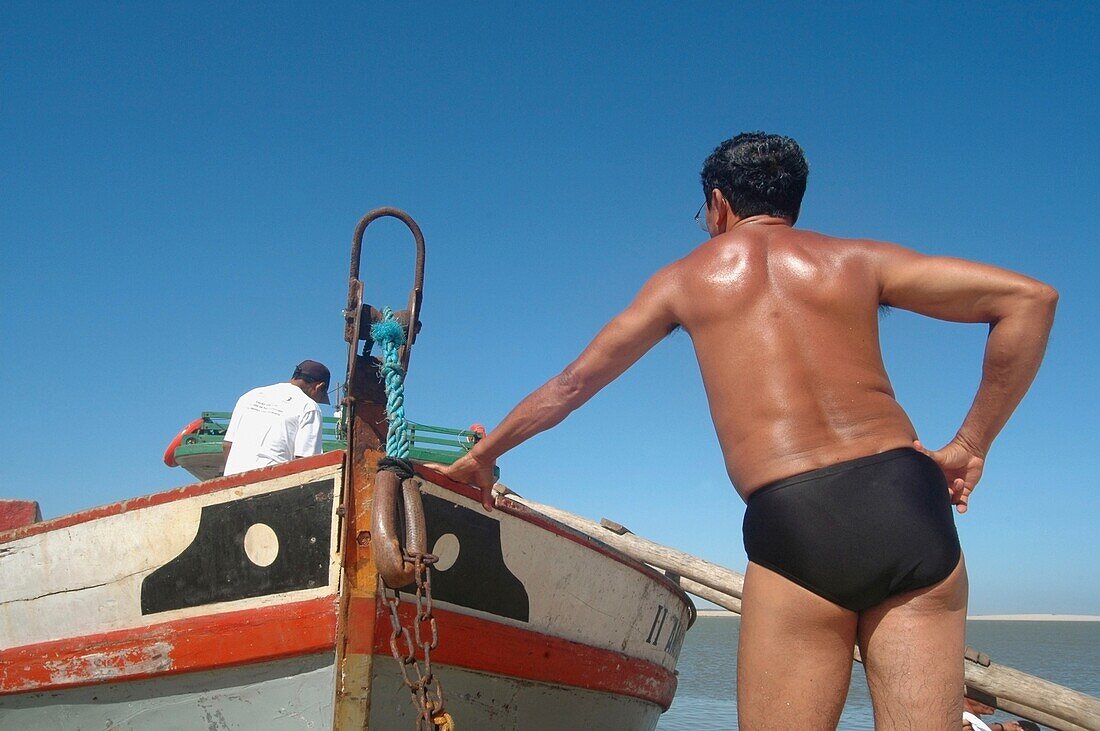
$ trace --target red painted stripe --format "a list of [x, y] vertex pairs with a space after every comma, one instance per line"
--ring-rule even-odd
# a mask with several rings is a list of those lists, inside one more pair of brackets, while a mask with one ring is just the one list
[[[0, 695], [141, 679], [269, 661], [280, 658], [335, 650], [337, 599], [331, 596], [306, 601], [204, 616], [100, 634], [0, 650]], [[467, 615], [436, 609], [440, 644], [433, 653], [433, 662], [535, 682], [581, 688], [643, 699], [668, 709], [676, 688], [676, 674], [659, 665], [614, 652]], [[351, 602], [350, 628], [363, 632], [375, 624], [373, 653], [389, 656], [390, 620], [383, 600]], [[412, 604], [401, 603], [400, 614], [407, 627], [416, 612]]]
[[[693, 625], [698, 616], [694, 604], [680, 586], [663, 573], [589, 536], [539, 513], [523, 504], [511, 500], [504, 496], [498, 496], [495, 508], [550, 532], [571, 540], [629, 567], [664, 585], [688, 607], [689, 612], [688, 627]], [[481, 500], [480, 490], [466, 484], [455, 481], [423, 465], [416, 465], [417, 471], [422, 477], [443, 488], [468, 498], [479, 504]]]
[[332, 650], [335, 642], [337, 599], [330, 596], [305, 601], [196, 617], [112, 632], [47, 642], [0, 650], [0, 694], [25, 692], [47, 688], [56, 689], [124, 680], [133, 680], [265, 661]]
[[[448, 665], [535, 682], [580, 688], [637, 698], [659, 705], [666, 710], [671, 705], [677, 685], [676, 674], [660, 665], [614, 652], [512, 626], [436, 608], [433, 613], [437, 621], [439, 646], [431, 652], [433, 664]], [[384, 599], [378, 598], [374, 653], [390, 657], [391, 620]], [[415, 613], [415, 605], [403, 603], [398, 607], [403, 626], [411, 628]]]
[[243, 485], [256, 483], [299, 473], [312, 469], [339, 464], [344, 456], [344, 451], [334, 451], [310, 457], [298, 459], [291, 462], [198, 483], [155, 494], [130, 499], [11, 530], [0, 532], [0, 543], [59, 529], [135, 510], [163, 504]]

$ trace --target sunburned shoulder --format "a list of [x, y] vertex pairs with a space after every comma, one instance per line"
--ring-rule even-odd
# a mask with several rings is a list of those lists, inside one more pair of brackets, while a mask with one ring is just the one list
[[912, 257], [916, 252], [895, 244], [876, 240], [839, 237], [804, 229], [775, 226], [751, 230], [739, 229], [714, 237], [655, 273], [646, 285], [646, 294], [653, 295], [663, 292], [673, 294], [697, 283], [700, 276], [709, 281], [717, 275], [742, 275], [767, 269], [779, 259], [794, 258], [811, 265], [845, 268], [849, 265], [878, 267], [885, 259]]
[[880, 255], [898, 252], [909, 252], [912, 251], [895, 243], [865, 238], [855, 238], [834, 236], [811, 231], [794, 231], [804, 235], [800, 238], [803, 244], [821, 246], [863, 255]]
[[891, 249], [901, 249], [897, 245], [865, 238], [855, 238], [835, 236], [805, 229], [786, 228], [776, 231], [768, 231], [761, 235], [749, 235], [741, 237], [735, 242], [745, 246], [751, 246], [761, 248], [781, 248], [785, 247], [804, 248], [808, 250], [823, 250], [861, 255], [865, 254], [872, 255]]
[[657, 274], [671, 275], [691, 273], [699, 270], [741, 261], [751, 262], [789, 255], [811, 258], [815, 257], [872, 259], [908, 251], [897, 245], [874, 240], [838, 237], [807, 230], [784, 227], [768, 231], [753, 231], [737, 230], [712, 238]]

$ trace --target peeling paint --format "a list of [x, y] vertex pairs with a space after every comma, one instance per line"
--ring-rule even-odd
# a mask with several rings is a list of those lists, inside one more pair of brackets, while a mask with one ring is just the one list
[[161, 642], [138, 648], [132, 648], [120, 651], [91, 653], [59, 661], [46, 661], [44, 665], [50, 675], [50, 682], [56, 684], [68, 684], [107, 680], [119, 677], [150, 673], [164, 672], [172, 668], [171, 652], [172, 645]]
[[[0, 694], [0, 729], [14, 731], [80, 729], [86, 731], [189, 730], [258, 729], [266, 731], [299, 731], [331, 728], [333, 660], [331, 652], [280, 661], [190, 673], [175, 674], [143, 680], [112, 681], [58, 691], [54, 689], [11, 695]], [[285, 718], [276, 717], [285, 709]]]

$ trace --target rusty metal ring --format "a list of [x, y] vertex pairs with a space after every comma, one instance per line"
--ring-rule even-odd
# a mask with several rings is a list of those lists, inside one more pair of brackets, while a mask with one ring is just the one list
[[[425, 255], [425, 247], [423, 234], [418, 224], [406, 211], [393, 207], [381, 207], [368, 212], [357, 224], [353, 237], [349, 275], [350, 285], [360, 279], [360, 268], [362, 244], [365, 231], [369, 224], [382, 217], [393, 217], [403, 222], [413, 235], [416, 248], [416, 256], [413, 287], [410, 292], [407, 308], [410, 313], [407, 342], [400, 350], [400, 361], [403, 368], [407, 370], [410, 350], [416, 338], [419, 320], [419, 313], [422, 302]], [[356, 306], [351, 302], [353, 298], [349, 296], [349, 308]]]

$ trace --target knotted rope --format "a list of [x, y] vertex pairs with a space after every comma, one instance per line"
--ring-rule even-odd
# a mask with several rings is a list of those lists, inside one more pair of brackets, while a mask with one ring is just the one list
[[406, 341], [406, 335], [403, 327], [394, 317], [391, 309], [387, 307], [383, 311], [381, 321], [372, 325], [370, 332], [373, 341], [380, 346], [382, 353], [382, 372], [386, 394], [386, 409], [388, 420], [388, 427], [386, 445], [386, 454], [391, 457], [407, 460], [410, 449], [410, 441], [408, 424], [405, 418], [404, 402], [404, 380], [405, 372], [399, 360], [399, 349]]
[[[424, 541], [426, 537], [420, 491], [412, 464], [408, 459], [411, 445], [410, 432], [404, 411], [404, 369], [400, 363], [399, 348], [406, 343], [406, 333], [389, 308], [384, 308], [381, 322], [373, 324], [370, 331], [372, 340], [380, 346], [382, 353], [381, 369], [386, 393], [386, 408], [388, 423], [385, 458], [379, 461], [379, 483], [387, 473], [393, 473], [401, 483], [403, 502], [394, 496], [393, 511], [405, 507], [406, 544], [401, 547], [404, 565], [412, 564], [414, 573], [416, 613], [411, 632], [402, 626], [398, 612], [399, 597], [396, 590], [386, 598], [393, 630], [390, 641], [391, 651], [401, 670], [403, 681], [412, 694], [413, 705], [418, 712], [416, 729], [421, 730], [454, 731], [453, 717], [445, 711], [442, 685], [433, 675], [430, 653], [438, 646], [438, 629], [432, 613], [431, 566], [439, 559], [426, 551]], [[423, 672], [416, 656], [418, 648], [423, 655]], [[422, 636], [425, 627], [430, 628], [430, 636]], [[403, 637], [405, 648], [402, 652], [398, 645]], [[410, 677], [409, 668], [415, 673], [415, 680]], [[374, 511], [383, 509], [376, 502]]]

